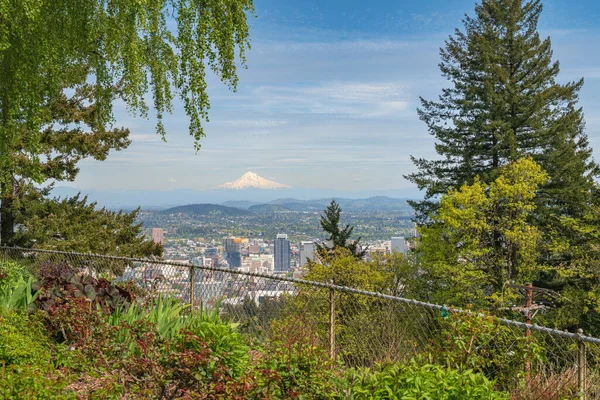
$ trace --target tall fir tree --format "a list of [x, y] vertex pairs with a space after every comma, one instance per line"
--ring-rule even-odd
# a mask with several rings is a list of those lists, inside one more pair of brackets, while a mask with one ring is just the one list
[[335, 254], [336, 249], [343, 248], [348, 249], [356, 258], [362, 258], [366, 255], [367, 247], [362, 250], [359, 246], [360, 237], [354, 241], [350, 240], [354, 227], [347, 224], [342, 229], [340, 225], [341, 208], [335, 200], [332, 200], [330, 204], [326, 209], [320, 220], [320, 224], [324, 232], [327, 234], [326, 241], [331, 243], [316, 244], [317, 249], [317, 253], [322, 260], [327, 260], [331, 255]]
[[464, 31], [457, 29], [441, 50], [440, 71], [452, 84], [443, 90], [437, 102], [421, 99], [422, 107], [418, 111], [420, 118], [427, 124], [430, 134], [436, 138], [435, 149], [442, 159], [432, 160], [412, 158], [418, 171], [405, 177], [426, 191], [425, 201], [413, 202], [419, 222], [426, 222], [430, 213], [435, 211], [438, 196], [464, 184], [471, 184], [476, 175], [488, 183], [497, 176], [500, 167], [523, 156], [530, 156], [549, 173], [550, 178], [540, 193], [539, 224], [549, 224], [550, 214], [577, 216], [586, 214], [594, 189], [594, 178], [599, 175], [598, 167], [593, 161], [584, 128], [583, 111], [575, 106], [584, 80], [562, 84], [556, 83], [560, 64], [552, 59], [551, 43], [549, 38], [541, 40], [537, 31], [537, 26], [542, 7], [540, 0], [483, 0], [475, 9], [475, 16], [464, 18]]

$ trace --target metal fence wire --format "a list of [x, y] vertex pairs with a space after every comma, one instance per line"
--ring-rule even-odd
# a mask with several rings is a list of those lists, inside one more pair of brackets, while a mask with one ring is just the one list
[[16, 261], [35, 269], [46, 263], [65, 263], [97, 276], [103, 276], [120, 281], [131, 281], [145, 288], [154, 296], [172, 296], [192, 305], [192, 309], [220, 307], [221, 316], [238, 324], [239, 331], [256, 338], [267, 338], [274, 325], [288, 322], [309, 332], [332, 356], [350, 367], [369, 367], [379, 363], [421, 361], [481, 372], [496, 382], [497, 387], [510, 393], [512, 399], [600, 399], [600, 339], [586, 336], [581, 332], [573, 333], [400, 297], [335, 285], [329, 282], [315, 282], [281, 276], [269, 275], [158, 260], [129, 258], [80, 253], [0, 247], [0, 261]]

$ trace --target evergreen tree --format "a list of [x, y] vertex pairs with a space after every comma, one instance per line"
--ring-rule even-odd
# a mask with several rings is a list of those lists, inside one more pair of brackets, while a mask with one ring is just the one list
[[340, 227], [340, 221], [341, 209], [338, 203], [333, 199], [330, 204], [325, 210], [325, 214], [320, 217], [320, 224], [324, 232], [328, 234], [325, 241], [331, 243], [316, 244], [317, 252], [322, 259], [325, 260], [334, 253], [337, 248], [344, 248], [350, 251], [356, 258], [362, 258], [366, 253], [368, 246], [359, 251], [359, 245], [360, 237], [354, 241], [350, 240], [354, 228], [348, 224], [343, 228]]
[[[14, 245], [14, 229], [18, 211], [15, 207], [26, 194], [33, 192], [32, 182], [43, 183], [49, 180], [60, 181], [74, 181], [79, 171], [77, 163], [88, 156], [98, 160], [105, 160], [111, 150], [122, 150], [130, 144], [128, 128], [110, 128], [98, 123], [98, 104], [91, 102], [94, 89], [91, 84], [86, 83], [74, 88], [64, 88], [49, 99], [41, 110], [40, 118], [44, 128], [41, 132], [34, 152], [28, 151], [27, 135], [23, 134], [16, 137], [7, 154], [9, 161], [3, 171], [8, 180], [0, 195], [0, 240], [3, 245]], [[83, 70], [73, 76], [74, 80], [84, 79], [86, 75]], [[67, 95], [67, 91], [72, 91], [72, 95]]]
[[[139, 208], [131, 212], [113, 211], [97, 207], [96, 203], [87, 201], [87, 197], [76, 196], [59, 200], [48, 198], [46, 193], [30, 186], [16, 204], [16, 228], [13, 244], [25, 247], [129, 257], [141, 257], [162, 256], [163, 247], [146, 238], [142, 233], [142, 224], [136, 221], [139, 212]], [[116, 273], [122, 273], [123, 264], [112, 260], [80, 260], [74, 259], [73, 262], [82, 261], [93, 263], [96, 270], [108, 269]]]
[[451, 83], [451, 87], [443, 89], [438, 101], [421, 100], [422, 108], [417, 111], [436, 140], [435, 148], [441, 160], [413, 159], [418, 171], [405, 177], [427, 191], [425, 201], [413, 202], [419, 222], [425, 222], [437, 206], [436, 197], [464, 184], [472, 184], [476, 175], [484, 182], [490, 182], [497, 176], [500, 167], [523, 156], [532, 156], [550, 176], [539, 197], [538, 217], [541, 225], [550, 223], [550, 214], [583, 215], [589, 206], [594, 188], [594, 178], [600, 172], [593, 161], [584, 128], [583, 111], [575, 106], [584, 79], [562, 85], [555, 82], [559, 72], [559, 62], [553, 62], [550, 38], [541, 40], [537, 31], [537, 22], [543, 7], [539, 0], [484, 0], [475, 9], [475, 17], [464, 18], [464, 31], [457, 30], [447, 41], [441, 52], [440, 71]]

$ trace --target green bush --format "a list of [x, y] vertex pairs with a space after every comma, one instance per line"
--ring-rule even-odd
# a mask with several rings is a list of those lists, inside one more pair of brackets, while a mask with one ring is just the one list
[[26, 281], [32, 276], [28, 268], [21, 264], [12, 261], [0, 260], [0, 284], [7, 282], [13, 282], [17, 281], [21, 278]]
[[42, 369], [29, 366], [13, 366], [7, 367], [0, 366], [0, 398], [5, 399], [12, 399], [16, 400], [20, 399], [27, 400], [33, 399], [40, 400], [64, 400], [77, 398], [74, 394], [65, 391], [66, 380], [61, 376], [57, 374], [51, 375]]
[[220, 304], [218, 304], [211, 310], [201, 309], [188, 317], [185, 329], [197, 336], [207, 344], [213, 355], [220, 359], [220, 362], [228, 368], [232, 377], [238, 377], [242, 375], [249, 365], [249, 348], [245, 343], [245, 339], [237, 330], [237, 325], [223, 321], [220, 316]]
[[349, 387], [347, 391], [347, 397], [355, 400], [380, 399], [399, 399], [412, 400], [425, 399], [458, 400], [468, 399], [473, 400], [481, 399], [482, 400], [509, 399], [509, 395], [493, 390], [493, 382], [489, 381], [484, 375], [475, 373], [470, 370], [459, 371], [431, 364], [421, 365], [413, 362], [407, 365], [395, 364], [378, 368], [375, 372], [367, 369], [350, 372], [348, 377]]
[[49, 342], [44, 332], [43, 327], [36, 315], [28, 316], [24, 311], [14, 310], [0, 310], [0, 364], [7, 365], [42, 365], [47, 364], [50, 357]]
[[327, 399], [336, 398], [340, 393], [339, 386], [343, 378], [341, 365], [331, 360], [328, 350], [321, 345], [322, 341], [316, 336], [314, 326], [299, 320], [286, 320], [273, 322], [269, 337], [260, 353], [256, 354], [254, 369], [255, 388], [253, 393], [256, 399], [266, 398], [271, 399]]

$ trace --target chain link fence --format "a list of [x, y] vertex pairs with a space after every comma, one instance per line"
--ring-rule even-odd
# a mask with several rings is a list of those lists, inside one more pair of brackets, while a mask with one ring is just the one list
[[419, 301], [335, 285], [330, 282], [314, 282], [277, 275], [269, 275], [192, 265], [184, 263], [43, 250], [37, 250], [0, 247], [0, 261], [14, 261], [28, 265], [34, 270], [44, 263], [67, 263], [94, 275], [125, 282], [133, 282], [146, 289], [151, 296], [170, 296], [192, 305], [194, 309], [220, 307], [221, 316], [238, 324], [239, 330], [254, 340], [266, 339], [273, 332], [273, 325], [302, 327], [309, 330], [323, 348], [328, 348], [331, 355], [350, 367], [370, 367], [379, 363], [419, 361], [481, 372], [495, 381], [498, 388], [507, 391], [513, 399], [600, 399], [600, 340], [580, 333], [559, 331], [549, 328]]

